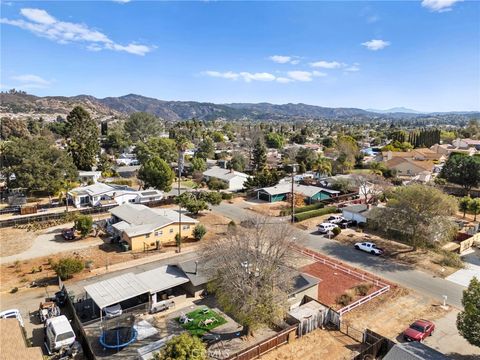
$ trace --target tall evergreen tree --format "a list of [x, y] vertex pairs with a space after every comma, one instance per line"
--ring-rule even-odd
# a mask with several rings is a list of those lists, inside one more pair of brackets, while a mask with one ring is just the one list
[[99, 141], [99, 131], [97, 125], [84, 108], [80, 106], [76, 106], [68, 115], [66, 121], [66, 125], [68, 141], [68, 149], [73, 159], [75, 166], [80, 170], [90, 170], [95, 163], [96, 157], [100, 150]]
[[263, 171], [266, 167], [267, 160], [266, 147], [264, 143], [263, 143], [261, 139], [258, 139], [254, 146], [253, 151], [253, 167], [255, 172]]

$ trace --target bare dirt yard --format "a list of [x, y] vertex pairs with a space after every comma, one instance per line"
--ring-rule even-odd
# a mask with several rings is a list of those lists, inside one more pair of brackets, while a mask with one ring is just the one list
[[257, 203], [255, 199], [255, 204], [252, 204], [248, 209], [265, 216], [277, 217], [280, 216], [280, 212], [284, 209], [290, 207], [289, 203], [284, 201], [271, 203], [263, 202], [264, 201], [260, 202]]
[[0, 252], [2, 257], [7, 256], [14, 255], [20, 253], [29, 249], [33, 245], [34, 239], [36, 235], [23, 229], [11, 228], [4, 228], [0, 230]]
[[[380, 287], [375, 286], [369, 282], [363, 281], [346, 273], [319, 262], [315, 262], [300, 269], [301, 271], [321, 279], [321, 280], [318, 286], [318, 301], [335, 309], [341, 308], [346, 305], [339, 304], [337, 301], [338, 297], [346, 293], [350, 294], [352, 298], [350, 302], [354, 302], [362, 297], [371, 293], [379, 289]], [[360, 295], [354, 288], [360, 285], [364, 285], [365, 287], [366, 294]]]
[[458, 270], [458, 268], [440, 265], [443, 256], [442, 254], [431, 250], [423, 249], [418, 249], [414, 252], [411, 246], [398, 242], [386, 239], [372, 232], [358, 232], [352, 229], [341, 230], [343, 231], [334, 239], [340, 242], [351, 245], [355, 244], [357, 242], [369, 241], [373, 242], [379, 247], [385, 250], [384, 256], [400, 263], [420, 268], [443, 278], [448, 276]]

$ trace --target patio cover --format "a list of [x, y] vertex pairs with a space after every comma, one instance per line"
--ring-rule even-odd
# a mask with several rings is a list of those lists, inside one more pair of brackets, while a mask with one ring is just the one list
[[97, 305], [101, 309], [123, 301], [149, 292], [148, 286], [141, 281], [134, 273], [127, 273], [86, 286], [85, 285], [85, 290], [89, 296]]
[[172, 288], [185, 283], [189, 282], [189, 278], [178, 267], [167, 265], [150, 270], [136, 275], [139, 280], [147, 286], [151, 293], [159, 292], [165, 290]]

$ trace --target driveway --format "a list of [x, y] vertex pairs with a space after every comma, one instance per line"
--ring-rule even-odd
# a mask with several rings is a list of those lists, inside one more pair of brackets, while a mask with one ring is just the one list
[[[83, 240], [69, 241], [65, 241], [61, 235], [62, 229], [66, 228], [73, 227], [73, 223], [69, 223], [49, 228], [42, 234], [36, 236], [30, 248], [20, 253], [13, 255], [2, 257], [0, 257], [0, 264], [12, 263], [17, 260], [22, 261], [40, 257], [48, 256], [54, 254], [66, 251], [73, 251], [103, 244], [104, 242], [100, 237], [92, 238], [88, 238]], [[31, 236], [35, 236], [33, 232]]]
[[470, 359], [472, 360], [480, 358], [480, 348], [469, 344], [458, 332], [455, 325], [458, 312], [459, 311], [454, 309], [446, 314], [447, 315], [435, 321], [436, 328], [433, 335], [425, 340], [425, 344], [455, 359], [464, 360]]
[[452, 282], [461, 285], [467, 288], [472, 278], [475, 277], [480, 280], [480, 249], [471, 248], [466, 255], [463, 255], [462, 258], [465, 263], [465, 268], [461, 269], [447, 277], [446, 279]]

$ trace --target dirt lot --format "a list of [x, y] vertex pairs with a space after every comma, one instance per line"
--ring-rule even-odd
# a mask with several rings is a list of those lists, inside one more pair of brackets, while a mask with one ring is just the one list
[[358, 343], [351, 338], [337, 331], [317, 330], [305, 336], [281, 347], [261, 357], [262, 360], [295, 360], [299, 359], [306, 360], [314, 360], [325, 359], [332, 360], [336, 359], [340, 360], [353, 358], [353, 351], [358, 347]]
[[344, 230], [334, 239], [341, 242], [352, 245], [357, 242], [366, 241], [372, 241], [379, 247], [385, 250], [385, 254], [383, 256], [390, 258], [398, 262], [409, 265], [413, 265], [432, 273], [443, 278], [448, 276], [459, 269], [456, 268], [438, 265], [443, 256], [435, 251], [419, 249], [413, 252], [411, 246], [397, 242], [385, 239], [375, 234], [371, 233], [357, 232], [351, 228], [347, 230]]
[[268, 216], [272, 216], [276, 217], [280, 216], [280, 214], [281, 210], [285, 208], [290, 206], [288, 202], [281, 201], [281, 202], [270, 203], [262, 202], [256, 203], [256, 204], [249, 207], [248, 209], [260, 214]]
[[195, 218], [197, 220], [206, 227], [207, 231], [206, 236], [205, 234], [204, 240], [207, 241], [212, 238], [219, 235], [225, 234], [227, 230], [227, 226], [230, 221], [230, 219], [212, 211], [209, 211], [198, 214]]
[[32, 246], [36, 234], [27, 231], [23, 229], [11, 228], [1, 228], [0, 244], [0, 248], [2, 257], [17, 254], [24, 251], [28, 249]]
[[351, 302], [354, 302], [362, 297], [353, 291], [355, 286], [362, 284], [370, 285], [369, 294], [379, 289], [379, 287], [373, 286], [373, 284], [360, 280], [342, 271], [333, 269], [333, 268], [320, 262], [316, 262], [300, 269], [301, 271], [321, 279], [321, 280], [318, 286], [318, 300], [322, 303], [336, 309], [342, 308], [343, 306], [336, 303], [336, 298], [347, 292], [352, 293], [353, 298]]

